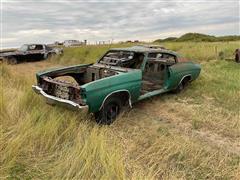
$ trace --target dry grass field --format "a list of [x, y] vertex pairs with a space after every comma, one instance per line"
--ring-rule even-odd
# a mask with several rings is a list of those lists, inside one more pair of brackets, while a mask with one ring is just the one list
[[[63, 56], [44, 61], [14, 65], [1, 64], [0, 129], [0, 179], [144, 179], [240, 179], [240, 64], [236, 64], [232, 59], [234, 50], [239, 46], [240, 42], [204, 43], [190, 43], [165, 43], [164, 46], [180, 53], [185, 57], [201, 64], [202, 70], [200, 77], [189, 86], [186, 90], [179, 94], [166, 94], [143, 101], [134, 105], [132, 109], [122, 113], [120, 117], [110, 126], [98, 126], [91, 115], [76, 112], [56, 106], [52, 107], [46, 104], [43, 99], [31, 90], [31, 85], [35, 83], [35, 72], [52, 67], [95, 62], [110, 46], [90, 46], [66, 49]], [[116, 46], [130, 46], [129, 44], [113, 45]]]

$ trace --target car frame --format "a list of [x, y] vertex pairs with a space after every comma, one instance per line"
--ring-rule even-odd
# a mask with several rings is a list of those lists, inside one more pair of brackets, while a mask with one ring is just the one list
[[[179, 92], [183, 90], [188, 84], [199, 76], [201, 69], [200, 65], [189, 61], [182, 61], [182, 58], [175, 52], [161, 48], [153, 48], [141, 46], [133, 46], [135, 47], [123, 48], [113, 48], [108, 51], [94, 64], [86, 64], [48, 70], [36, 74], [37, 80], [37, 85], [33, 85], [32, 87], [35, 92], [45, 97], [50, 104], [60, 104], [74, 108], [74, 109], [85, 110], [95, 115], [96, 122], [102, 124], [111, 124], [116, 118], [124, 106], [128, 106], [132, 107], [132, 104], [138, 101], [170, 91]], [[57, 80], [57, 78], [71, 76], [78, 83], [74, 84], [63, 80]]]

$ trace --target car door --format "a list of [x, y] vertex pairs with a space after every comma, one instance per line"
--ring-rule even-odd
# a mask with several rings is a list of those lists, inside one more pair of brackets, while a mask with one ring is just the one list
[[161, 53], [149, 53], [147, 59], [143, 73], [142, 85], [141, 92], [142, 96], [144, 94], [150, 93], [150, 92], [163, 89], [165, 79], [166, 71], [166, 64], [158, 58]]
[[22, 59], [26, 61], [29, 61], [31, 58], [31, 47], [28, 45], [26, 50], [22, 52]]
[[37, 45], [36, 45], [32, 53], [33, 53], [34, 60], [40, 60], [44, 58], [44, 46], [40, 44], [39, 44]]
[[36, 55], [35, 57], [36, 52], [35, 47], [36, 49], [36, 45], [32, 44], [30, 45], [28, 45], [27, 50], [22, 52], [23, 55], [23, 59], [28, 61], [32, 61], [36, 59]]

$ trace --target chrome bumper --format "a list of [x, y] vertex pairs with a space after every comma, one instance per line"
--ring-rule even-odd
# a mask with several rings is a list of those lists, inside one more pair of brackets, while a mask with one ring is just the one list
[[53, 105], [56, 104], [62, 105], [68, 107], [72, 109], [88, 111], [88, 105], [82, 106], [74, 102], [69, 100], [63, 99], [53, 96], [49, 95], [43, 91], [43, 89], [38, 86], [32, 85], [32, 89], [38, 94], [40, 94], [46, 98], [47, 102], [48, 103]]

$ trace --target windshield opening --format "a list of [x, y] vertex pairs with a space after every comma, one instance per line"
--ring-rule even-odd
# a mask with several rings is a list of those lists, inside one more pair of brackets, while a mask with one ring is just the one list
[[19, 51], [27, 51], [28, 50], [28, 46], [26, 45], [22, 45], [19, 49]]
[[133, 52], [129, 51], [109, 51], [109, 52], [105, 54], [105, 55], [99, 62], [99, 63], [108, 65], [112, 66], [116, 66], [135, 69], [140, 69], [144, 58], [144, 54], [140, 53]]

